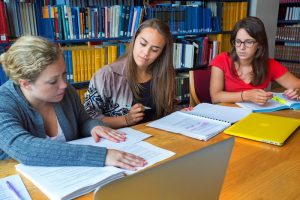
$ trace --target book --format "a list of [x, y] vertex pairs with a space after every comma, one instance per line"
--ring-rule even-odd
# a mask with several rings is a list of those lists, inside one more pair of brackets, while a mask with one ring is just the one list
[[108, 183], [119, 178], [124, 177], [123, 170], [118, 168], [109, 166], [103, 167], [74, 167], [76, 166], [68, 167], [48, 167], [32, 166], [28, 166], [21, 164], [16, 165], [17, 170], [28, 179], [46, 195], [49, 199], [56, 200], [73, 199], [77, 197], [92, 191], [98, 187]]
[[300, 124], [300, 120], [298, 119], [267, 114], [256, 113], [252, 113], [241, 120], [225, 130], [224, 129], [224, 133], [227, 134], [244, 138], [253, 140], [267, 143], [275, 145], [282, 146], [288, 137], [297, 129]]
[[[14, 200], [19, 199], [21, 198], [23, 200], [31, 200], [31, 198], [22, 180], [19, 175], [16, 174], [16, 175], [7, 176], [7, 177], [0, 179], [0, 199], [3, 200]], [[8, 186], [7, 182], [9, 182], [10, 185], [12, 185], [13, 189], [12, 189]]]
[[175, 153], [155, 146], [146, 142], [140, 141], [150, 136], [151, 135], [129, 128], [123, 128], [118, 130], [126, 133], [127, 139], [125, 142], [118, 143], [114, 143], [105, 139], [101, 139], [99, 143], [95, 143], [91, 137], [75, 140], [68, 143], [74, 144], [100, 146], [112, 149], [116, 149], [142, 157], [146, 160], [147, 165], [143, 167], [138, 167], [136, 171], [131, 171], [111, 166], [99, 167], [73, 166], [52, 167], [38, 166], [29, 166], [22, 164], [16, 165], [16, 169], [28, 179], [46, 195], [51, 199], [56, 200], [60, 199], [64, 200], [68, 199], [72, 199], [90, 192], [108, 183], [123, 177], [137, 172], [158, 162], [173, 156]]
[[224, 129], [228, 127], [233, 123], [248, 115], [250, 111], [242, 108], [217, 105], [206, 103], [200, 103], [190, 111], [177, 111], [170, 114], [162, 118], [149, 123], [147, 126], [181, 134], [190, 137], [197, 139], [206, 141], [212, 137], [223, 131]]
[[300, 108], [300, 101], [296, 100], [292, 100], [287, 98], [283, 93], [273, 93], [273, 98], [268, 101], [267, 102], [266, 104], [262, 105], [258, 105], [252, 102], [241, 102], [235, 103], [239, 106], [243, 108], [251, 110], [253, 112], [272, 112], [284, 109], [288, 109], [299, 110]]
[[3, 1], [0, 1], [0, 43], [7, 43], [8, 41], [8, 29], [6, 21], [7, 21], [5, 13], [5, 5]]

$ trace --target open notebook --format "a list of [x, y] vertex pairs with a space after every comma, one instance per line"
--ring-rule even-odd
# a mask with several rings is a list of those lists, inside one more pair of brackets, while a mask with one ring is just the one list
[[248, 115], [250, 111], [242, 108], [234, 107], [223, 106], [206, 103], [199, 104], [190, 111], [177, 111], [170, 114], [160, 119], [154, 121], [146, 125], [148, 126], [172, 132], [177, 133], [197, 139], [205, 141], [209, 139], [222, 131], [233, 123]]
[[266, 104], [262, 105], [259, 105], [252, 102], [241, 102], [235, 103], [238, 105], [243, 108], [251, 110], [253, 112], [273, 112], [278, 110], [287, 109], [299, 110], [300, 108], [300, 101], [296, 100], [292, 100], [287, 98], [283, 93], [273, 93], [273, 98], [269, 100]]
[[281, 146], [284, 144], [285, 140], [295, 131], [300, 124], [300, 120], [292, 118], [270, 115], [266, 114], [252, 113], [246, 117], [233, 125], [224, 131], [224, 133], [235, 136], [237, 136], [257, 141], [259, 141]]

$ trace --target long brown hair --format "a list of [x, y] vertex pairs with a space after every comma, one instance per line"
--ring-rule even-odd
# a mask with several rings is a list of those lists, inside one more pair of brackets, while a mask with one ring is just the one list
[[134, 60], [133, 53], [133, 49], [136, 38], [140, 34], [143, 29], [147, 28], [151, 28], [156, 30], [164, 37], [165, 41], [165, 45], [161, 53], [157, 58], [148, 68], [148, 72], [152, 75], [151, 86], [151, 95], [156, 108], [157, 118], [163, 116], [172, 112], [174, 107], [175, 87], [175, 71], [173, 65], [173, 42], [171, 33], [169, 27], [165, 23], [158, 19], [153, 18], [145, 21], [139, 26], [130, 43], [125, 56], [127, 57], [126, 70], [126, 78], [135, 98], [139, 99], [140, 89], [140, 84], [138, 83], [137, 66]]
[[232, 62], [231, 73], [236, 77], [238, 76], [235, 69], [234, 62], [235, 62], [239, 63], [239, 59], [234, 45], [233, 44], [233, 43], [236, 38], [237, 33], [240, 29], [244, 29], [251, 37], [255, 39], [258, 44], [258, 48], [256, 52], [252, 61], [252, 70], [253, 76], [251, 82], [251, 84], [255, 86], [260, 84], [264, 81], [267, 74], [268, 67], [268, 57], [269, 59], [268, 50], [268, 44], [267, 37], [264, 25], [262, 21], [259, 18], [255, 17], [246, 17], [237, 22], [234, 27], [232, 31], [230, 41], [232, 45], [232, 49], [230, 53], [230, 55]]

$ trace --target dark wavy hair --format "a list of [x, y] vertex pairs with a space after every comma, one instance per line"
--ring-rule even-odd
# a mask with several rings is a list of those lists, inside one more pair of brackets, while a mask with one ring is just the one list
[[236, 38], [237, 33], [240, 29], [244, 29], [251, 37], [255, 39], [258, 44], [258, 47], [253, 59], [252, 62], [253, 78], [252, 76], [251, 84], [255, 86], [260, 84], [264, 81], [267, 74], [268, 66], [267, 68], [269, 55], [268, 54], [268, 44], [267, 37], [264, 25], [262, 21], [259, 18], [255, 17], [246, 17], [237, 22], [234, 27], [232, 31], [230, 41], [232, 45], [232, 49], [230, 53], [231, 60], [232, 62], [231, 73], [236, 77], [238, 76], [235, 69], [234, 65], [234, 61], [235, 62], [239, 63], [239, 58], [236, 52], [235, 45], [234, 47], [233, 42]]
[[145, 21], [139, 26], [132, 39], [130, 43], [126, 53], [123, 57], [127, 57], [126, 70], [126, 78], [135, 98], [140, 98], [140, 85], [137, 78], [137, 66], [134, 60], [133, 53], [134, 44], [138, 35], [146, 28], [150, 28], [154, 29], [160, 33], [164, 37], [165, 41], [165, 45], [161, 53], [152, 64], [148, 67], [148, 71], [152, 74], [151, 89], [151, 94], [156, 108], [157, 118], [161, 117], [168, 114], [173, 111], [174, 107], [175, 91], [175, 71], [173, 65], [173, 41], [169, 26], [162, 21], [158, 19], [153, 18]]

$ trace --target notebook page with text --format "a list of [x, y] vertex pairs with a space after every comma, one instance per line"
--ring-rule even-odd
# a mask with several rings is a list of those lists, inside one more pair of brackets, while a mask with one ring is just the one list
[[216, 120], [199, 116], [193, 115], [186, 112], [176, 111], [164, 117], [149, 123], [147, 126], [164, 130], [185, 135], [197, 139], [205, 141], [212, 137], [221, 132], [231, 124], [224, 121]]
[[[131, 171], [109, 166], [101, 167], [54, 167], [32, 166], [28, 166], [21, 164], [16, 165], [16, 169], [32, 182], [51, 199], [72, 199], [92, 191], [98, 187], [107, 184], [107, 183], [120, 178], [127, 174], [129, 175], [170, 157], [176, 153], [155, 146], [143, 141], [135, 142], [132, 141], [123, 146], [121, 143], [115, 143], [115, 145], [108, 145], [107, 148], [114, 148], [118, 144], [121, 146], [116, 148], [125, 152], [131, 153], [144, 158], [147, 162], [146, 166], [138, 168], [136, 171]], [[92, 145], [97, 146], [99, 145], [92, 140], [84, 140], [84, 143], [80, 138], [78, 144], [85, 145]], [[71, 142], [76, 145], [76, 140]]]
[[41, 191], [51, 199], [55, 200], [62, 199], [72, 199], [87, 193], [93, 191], [96, 187], [101, 186], [113, 180], [120, 178], [124, 176], [123, 170], [118, 168], [109, 166], [105, 167], [79, 167], [75, 166], [71, 167], [52, 167], [30, 166], [19, 164], [15, 168], [28, 179], [34, 183]]

